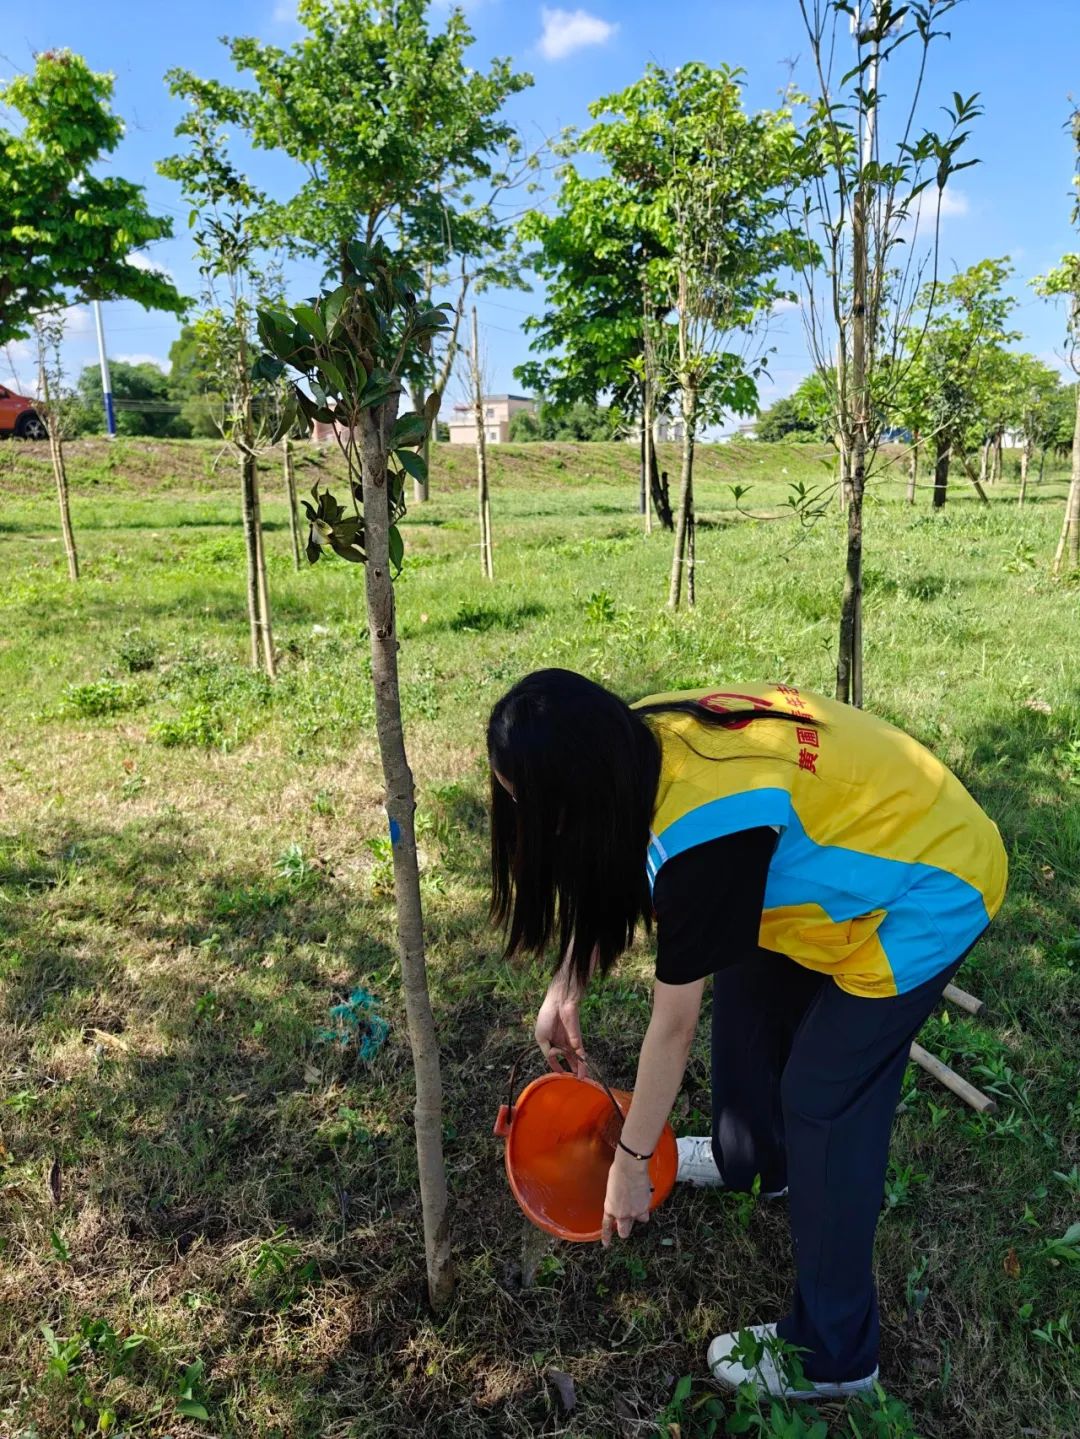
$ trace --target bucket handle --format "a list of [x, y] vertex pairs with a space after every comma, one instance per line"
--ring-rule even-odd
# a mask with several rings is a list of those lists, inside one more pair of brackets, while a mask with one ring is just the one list
[[[500, 1112], [499, 1126], [508, 1128], [513, 1116], [514, 1106], [514, 1093], [518, 1071], [521, 1065], [533, 1052], [536, 1047], [535, 1043], [531, 1043], [518, 1053], [513, 1062], [508, 1076], [506, 1104]], [[620, 1131], [624, 1120], [622, 1111], [610, 1087], [592, 1059], [586, 1059], [583, 1053], [571, 1051], [576, 1058], [587, 1064], [594, 1077], [610, 1100]], [[567, 1055], [565, 1051], [553, 1047], [547, 1053], [559, 1056], [567, 1067]], [[560, 1072], [571, 1074], [570, 1068], [564, 1067]]]

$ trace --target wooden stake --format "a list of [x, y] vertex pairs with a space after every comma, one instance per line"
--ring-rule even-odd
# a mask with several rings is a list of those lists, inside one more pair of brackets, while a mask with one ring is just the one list
[[996, 1101], [980, 1091], [917, 1043], [912, 1043], [910, 1051], [911, 1059], [919, 1066], [980, 1114], [993, 1113], [997, 1107]]
[[985, 1003], [981, 1000], [955, 985], [949, 984], [945, 988], [943, 994], [944, 999], [973, 1016], [979, 1015], [985, 1008]]

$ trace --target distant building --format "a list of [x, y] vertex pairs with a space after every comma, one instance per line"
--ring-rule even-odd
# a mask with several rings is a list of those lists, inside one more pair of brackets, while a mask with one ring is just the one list
[[[510, 422], [513, 416], [523, 412], [535, 415], [537, 411], [536, 402], [529, 398], [507, 394], [483, 396], [484, 435], [487, 443], [506, 443], [509, 439]], [[449, 443], [475, 445], [477, 439], [474, 406], [468, 402], [455, 406], [449, 425]]]
[[[684, 436], [684, 423], [681, 417], [670, 417], [662, 415], [656, 417], [653, 422], [653, 443], [681, 443]], [[641, 421], [640, 416], [626, 434], [627, 442], [637, 445], [641, 444]]]

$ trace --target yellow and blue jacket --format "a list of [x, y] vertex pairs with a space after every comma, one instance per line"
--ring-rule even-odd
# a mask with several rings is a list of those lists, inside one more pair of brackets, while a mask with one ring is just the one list
[[915, 988], [949, 965], [978, 937], [1002, 904], [1007, 882], [1007, 858], [998, 830], [953, 774], [921, 744], [879, 718], [792, 686], [770, 686], [730, 692], [706, 689], [648, 696], [639, 705], [692, 698], [720, 711], [787, 710], [802, 722], [749, 721], [730, 727], [712, 726], [680, 711], [646, 718], [661, 745], [661, 771], [647, 860], [650, 885], [665, 862], [691, 847], [743, 829], [770, 825], [780, 832], [768, 874], [759, 943], [807, 967], [829, 973], [843, 989], [861, 996], [885, 997]]

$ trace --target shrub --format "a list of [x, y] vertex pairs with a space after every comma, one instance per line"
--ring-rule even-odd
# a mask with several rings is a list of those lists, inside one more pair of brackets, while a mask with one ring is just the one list
[[157, 661], [157, 647], [138, 627], [125, 632], [117, 645], [116, 654], [118, 665], [128, 673], [135, 673], [153, 670]]
[[114, 680], [103, 679], [83, 684], [67, 686], [62, 696], [61, 711], [65, 715], [83, 717], [103, 717], [118, 713], [130, 707], [133, 699], [130, 687]]
[[173, 718], [158, 721], [150, 725], [150, 737], [167, 747], [213, 747], [223, 743], [225, 737], [220, 714], [214, 707], [204, 702], [195, 702]]

